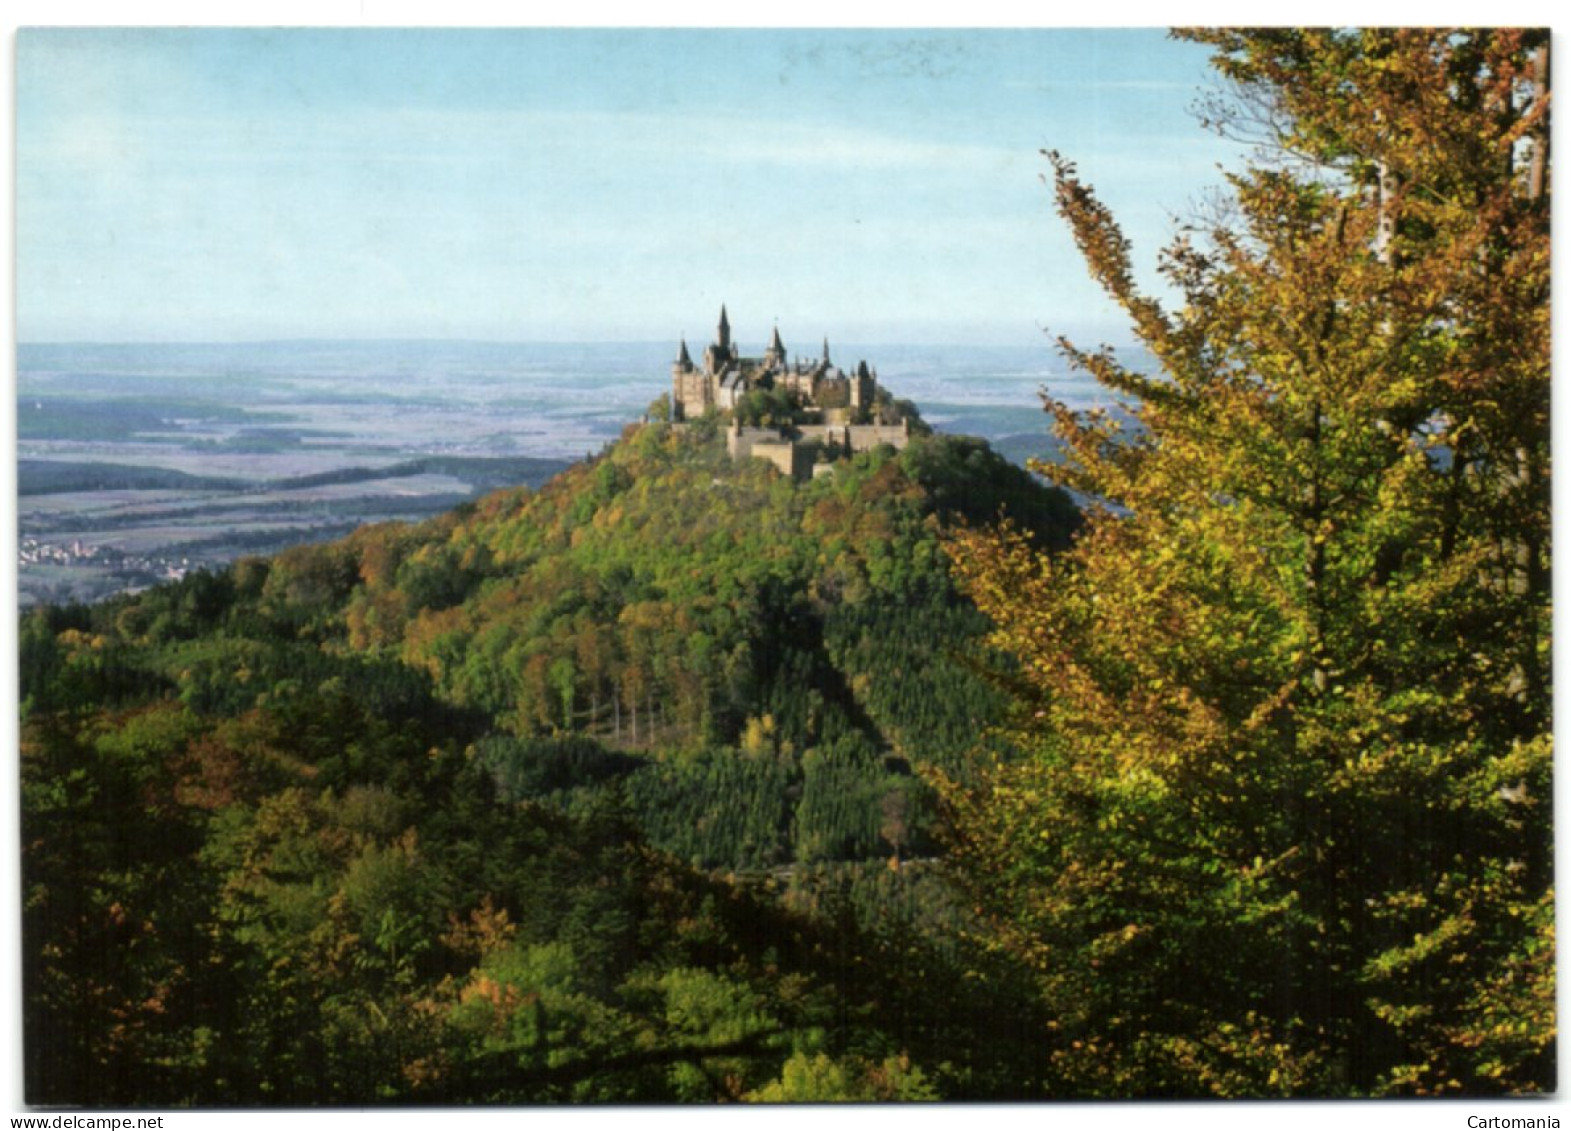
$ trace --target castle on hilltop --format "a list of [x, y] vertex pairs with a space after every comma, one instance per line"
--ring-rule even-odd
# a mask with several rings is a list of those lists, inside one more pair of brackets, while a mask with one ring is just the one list
[[710, 409], [732, 410], [746, 393], [756, 388], [781, 388], [798, 395], [809, 410], [849, 410], [848, 416], [859, 416], [873, 405], [877, 388], [876, 376], [864, 360], [849, 374], [831, 365], [827, 337], [819, 359], [789, 361], [777, 326], [773, 331], [771, 342], [761, 357], [744, 357], [732, 339], [726, 308], [722, 304], [715, 342], [704, 350], [702, 366], [694, 365], [684, 338], [673, 366], [673, 413], [677, 420], [700, 416]]
[[[745, 357], [732, 339], [726, 308], [722, 304], [715, 341], [705, 349], [701, 366], [694, 363], [683, 337], [672, 370], [672, 420], [681, 423], [714, 412], [731, 415], [727, 446], [733, 458], [763, 457], [793, 478], [807, 478], [835, 457], [865, 451], [884, 444], [902, 450], [910, 439], [910, 421], [878, 386], [876, 372], [861, 360], [850, 373], [832, 365], [827, 337], [818, 360], [789, 360], [777, 326], [762, 357]], [[737, 410], [754, 390], [784, 391], [796, 407], [791, 427], [744, 427]]]

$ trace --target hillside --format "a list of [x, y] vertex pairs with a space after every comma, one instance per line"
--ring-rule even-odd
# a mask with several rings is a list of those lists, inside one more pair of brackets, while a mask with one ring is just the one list
[[939, 539], [947, 525], [1009, 518], [1045, 549], [1064, 544], [1077, 517], [1071, 504], [971, 439], [933, 436], [863, 454], [810, 483], [794, 483], [760, 461], [733, 463], [709, 424], [644, 426], [535, 491], [513, 488], [419, 525], [386, 524], [98, 606], [33, 610], [22, 623], [28, 1101], [126, 1104], [614, 1101], [1030, 1096], [1033, 1030], [1013, 986], [1019, 972], [991, 957], [939, 878], [928, 767], [963, 778], [1005, 703], [981, 677], [983, 618], [954, 590]]

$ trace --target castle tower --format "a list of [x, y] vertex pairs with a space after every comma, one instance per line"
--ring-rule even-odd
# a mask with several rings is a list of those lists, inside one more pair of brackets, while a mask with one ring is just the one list
[[776, 325], [773, 331], [771, 342], [764, 356], [767, 367], [782, 370], [786, 368], [787, 354]]
[[726, 308], [722, 304], [717, 330], [716, 341], [704, 351], [704, 371], [710, 378], [719, 378], [739, 360], [739, 354], [732, 342], [729, 322]]
[[707, 377], [696, 370], [687, 347], [684, 336], [680, 341], [678, 356], [672, 364], [673, 394], [673, 420], [680, 421], [702, 414], [712, 401], [709, 391]]
[[871, 406], [876, 396], [876, 381], [870, 371], [866, 360], [861, 360], [858, 364], [850, 383], [850, 405], [855, 410], [860, 410]]

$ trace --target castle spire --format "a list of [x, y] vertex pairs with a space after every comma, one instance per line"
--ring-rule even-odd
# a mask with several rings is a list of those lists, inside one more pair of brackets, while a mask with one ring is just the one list
[[822, 362], [825, 367], [830, 366], [830, 354], [827, 336], [823, 338]]
[[686, 344], [684, 335], [680, 340], [679, 354], [676, 363], [678, 367], [684, 371], [689, 371], [694, 367]]
[[730, 328], [725, 305], [722, 304], [717, 332], [717, 345], [723, 350], [728, 350], [730, 346]]

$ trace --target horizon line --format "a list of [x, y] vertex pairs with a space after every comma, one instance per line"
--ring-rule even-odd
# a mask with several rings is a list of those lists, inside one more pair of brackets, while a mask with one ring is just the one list
[[[449, 344], [466, 345], [624, 346], [669, 345], [686, 335], [663, 337], [582, 337], [574, 338], [455, 336], [403, 336], [391, 335], [345, 336], [300, 335], [294, 336], [227, 338], [57, 338], [13, 339], [14, 347], [200, 346], [335, 345]], [[1029, 348], [1023, 337], [1018, 345], [998, 340], [1004, 335], [983, 334], [941, 339], [862, 338], [850, 337], [838, 339], [844, 343], [866, 346], [964, 346], [978, 348]], [[1033, 331], [1044, 347], [1057, 352], [1056, 331], [1038, 325]], [[1139, 347], [1140, 343], [1124, 336], [1110, 342], [1116, 348]]]

